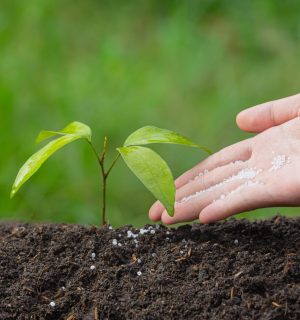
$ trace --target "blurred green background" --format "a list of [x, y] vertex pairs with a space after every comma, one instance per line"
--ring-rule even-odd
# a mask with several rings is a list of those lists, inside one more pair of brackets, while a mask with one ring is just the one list
[[[0, 144], [1, 148], [0, 167], [0, 214], [2, 219], [34, 220], [96, 224], [100, 221], [100, 181], [99, 170], [88, 145], [83, 142], [74, 143], [55, 155], [21, 190], [14, 200], [9, 199], [10, 187], [20, 166], [36, 150], [34, 139], [41, 129], [59, 129], [73, 120], [84, 121], [93, 128], [94, 142], [101, 148], [104, 135], [108, 135], [111, 157], [115, 156], [115, 147], [119, 146], [130, 133], [141, 126], [149, 124], [174, 130], [210, 147], [214, 151], [250, 136], [239, 131], [235, 124], [235, 116], [243, 108], [299, 92], [300, 74], [299, 70], [300, 48], [300, 1], [191, 1], [162, 0], [132, 1], [2, 0], [0, 14]], [[108, 182], [108, 220], [114, 226], [129, 223], [139, 226], [148, 222], [147, 211], [154, 199], [120, 160]], [[182, 147], [165, 146], [156, 148], [167, 161], [176, 176], [193, 166], [206, 156], [203, 152]], [[246, 214], [250, 218], [274, 215], [279, 212], [291, 215], [299, 213], [299, 209], [262, 209]]]

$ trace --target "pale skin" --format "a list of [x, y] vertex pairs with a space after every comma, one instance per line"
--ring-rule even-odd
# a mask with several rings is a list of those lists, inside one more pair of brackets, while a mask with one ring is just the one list
[[[239, 142], [225, 148], [210, 156], [190, 170], [181, 175], [176, 181], [176, 200], [174, 217], [169, 216], [160, 202], [155, 202], [149, 211], [149, 216], [152, 221], [160, 221], [165, 224], [193, 221], [199, 219], [201, 223], [208, 223], [227, 218], [235, 214], [265, 207], [292, 206], [300, 206], [300, 94], [261, 104], [245, 110], [238, 114], [236, 120], [238, 127], [244, 131], [258, 133], [253, 137]], [[255, 170], [259, 173], [251, 180], [251, 184], [245, 186], [246, 179], [238, 179], [224, 183], [224, 180], [237, 174], [242, 170], [248, 168]], [[274, 157], [284, 155], [285, 163], [275, 170], [271, 170]], [[183, 198], [207, 189], [220, 183], [220, 185], [202, 193], [188, 201], [180, 202]], [[204, 173], [198, 178], [199, 173]]]

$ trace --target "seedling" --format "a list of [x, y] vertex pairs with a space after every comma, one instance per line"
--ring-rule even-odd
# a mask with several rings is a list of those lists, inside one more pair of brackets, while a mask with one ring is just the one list
[[208, 148], [201, 146], [186, 138], [172, 131], [151, 126], [146, 126], [141, 128], [134, 132], [127, 138], [122, 147], [117, 148], [117, 155], [106, 171], [105, 166], [105, 162], [107, 151], [107, 137], [104, 138], [103, 149], [99, 155], [92, 141], [92, 133], [90, 127], [80, 122], [72, 122], [63, 129], [59, 131], [41, 131], [35, 142], [40, 143], [47, 139], [55, 137], [55, 139], [51, 141], [30, 157], [20, 169], [12, 187], [11, 198], [16, 194], [21, 187], [42, 165], [51, 155], [66, 145], [78, 139], [85, 139], [89, 144], [100, 166], [102, 179], [102, 224], [106, 225], [106, 201], [107, 179], [118, 159], [120, 155], [131, 170], [146, 187], [165, 207], [169, 215], [173, 216], [174, 212], [175, 194], [175, 187], [172, 173], [166, 162], [155, 152], [151, 149], [143, 146], [148, 144], [161, 143], [176, 144], [199, 148], [209, 153], [211, 152]]

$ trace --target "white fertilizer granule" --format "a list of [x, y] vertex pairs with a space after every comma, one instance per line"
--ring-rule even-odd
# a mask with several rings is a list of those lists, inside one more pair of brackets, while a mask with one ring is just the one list
[[94, 260], [96, 256], [97, 255], [93, 252], [91, 255], [92, 259]]
[[52, 307], [55, 307], [56, 306], [55, 302], [51, 301], [49, 305]]
[[201, 172], [198, 174], [193, 178], [188, 181], [191, 182], [192, 182], [209, 173], [209, 170], [205, 169], [204, 172]]
[[271, 172], [279, 169], [283, 167], [286, 163], [290, 161], [290, 159], [285, 155], [278, 155], [274, 157], [271, 163], [272, 167], [269, 170], [269, 172]]
[[132, 231], [128, 230], [127, 233], [127, 238], [137, 238], [138, 236], [138, 234], [134, 234]]
[[118, 244], [118, 243], [117, 239], [113, 239], [112, 242], [112, 243], [114, 246]]
[[141, 228], [139, 232], [142, 236], [143, 235], [149, 232], [149, 231], [150, 230]]
[[91, 267], [90, 265], [90, 269], [93, 270], [96, 268], [93, 264]]
[[141, 276], [142, 274], [141, 270], [140, 272], [139, 270], [137, 273], [138, 276]]

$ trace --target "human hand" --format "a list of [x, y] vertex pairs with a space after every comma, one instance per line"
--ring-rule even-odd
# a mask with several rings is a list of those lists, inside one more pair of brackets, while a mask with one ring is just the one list
[[161, 221], [166, 224], [170, 224], [185, 221], [193, 221], [199, 217], [201, 222], [207, 223], [226, 218], [234, 214], [259, 208], [277, 206], [300, 206], [300, 112], [300, 94], [291, 97], [267, 103], [245, 110], [238, 115], [237, 122], [241, 129], [253, 132], [261, 132], [255, 137], [239, 142], [220, 151], [209, 157], [190, 170], [185, 173], [176, 180], [176, 200], [174, 217], [170, 217], [160, 203], [156, 202], [149, 211], [149, 218], [154, 221]]

